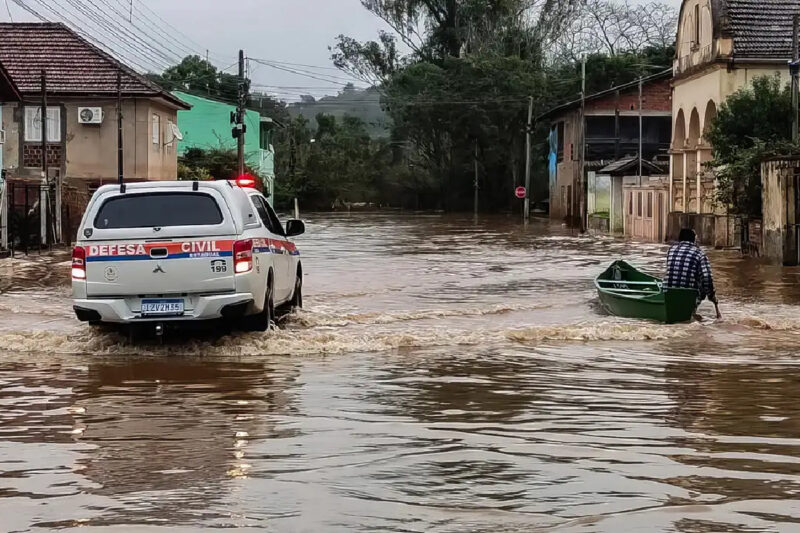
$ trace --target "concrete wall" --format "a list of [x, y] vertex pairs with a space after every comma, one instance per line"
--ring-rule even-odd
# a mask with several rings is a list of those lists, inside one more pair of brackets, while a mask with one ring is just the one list
[[680, 230], [684, 228], [691, 228], [696, 232], [698, 244], [717, 248], [741, 248], [741, 220], [733, 216], [710, 214], [702, 214], [673, 212], [668, 215], [667, 234], [666, 241], [678, 241]]
[[[68, 102], [51, 103], [62, 107], [62, 142], [65, 152], [61, 168], [64, 179], [116, 180], [118, 174], [117, 155], [118, 147], [116, 102], [91, 100], [73, 100]], [[172, 136], [166, 127], [170, 119], [176, 124], [178, 115], [175, 110], [146, 99], [129, 99], [123, 101], [123, 139], [124, 155], [123, 168], [126, 179], [137, 180], [168, 180], [177, 178], [177, 155], [175, 146], [163, 146]], [[20, 161], [20, 143], [23, 138], [24, 119], [22, 110], [15, 105], [4, 105], [2, 111], [3, 121], [6, 129], [7, 141], [3, 148], [5, 165], [13, 176], [35, 178], [41, 176], [37, 168], [25, 168]], [[104, 119], [100, 125], [79, 124], [78, 117], [80, 107], [103, 107]], [[152, 117], [155, 113], [161, 117], [161, 146], [152, 144]]]
[[[153, 180], [177, 180], [177, 140], [174, 136], [169, 126], [169, 121], [177, 125], [177, 111], [154, 102], [150, 102], [147, 121], [151, 125], [148, 129], [148, 175], [146, 179]], [[159, 116], [160, 130], [160, 138], [158, 143], [152, 142], [152, 128], [155, 116]]]
[[763, 234], [762, 255], [774, 262], [786, 265], [797, 265], [800, 261], [800, 250], [798, 250], [798, 229], [797, 225], [800, 221], [800, 214], [797, 210], [800, 202], [800, 191], [796, 190], [797, 181], [800, 177], [800, 159], [766, 161], [762, 165], [762, 197], [763, 205], [762, 230]]

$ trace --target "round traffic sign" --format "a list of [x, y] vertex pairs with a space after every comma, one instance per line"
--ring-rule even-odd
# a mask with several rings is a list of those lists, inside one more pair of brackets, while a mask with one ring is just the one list
[[520, 186], [515, 189], [515, 194], [518, 199], [524, 199], [526, 196], [526, 188], [522, 186]]

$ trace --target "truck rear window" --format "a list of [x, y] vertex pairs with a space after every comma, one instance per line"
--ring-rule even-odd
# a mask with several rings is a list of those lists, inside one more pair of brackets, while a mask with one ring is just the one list
[[101, 206], [94, 222], [95, 229], [112, 229], [208, 225], [220, 225], [223, 221], [223, 216], [215, 199], [207, 194], [199, 193], [152, 193], [121, 196], [110, 199]]

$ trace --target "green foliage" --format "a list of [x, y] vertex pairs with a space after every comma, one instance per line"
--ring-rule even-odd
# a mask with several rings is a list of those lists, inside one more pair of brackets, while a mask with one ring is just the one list
[[[202, 149], [198, 148], [189, 148], [179, 159], [179, 179], [187, 180], [222, 179], [235, 179], [238, 175], [238, 160], [236, 151], [223, 148]], [[256, 170], [246, 166], [246, 172], [257, 176]]]
[[[597, 53], [588, 55], [586, 59], [586, 94], [592, 94], [635, 81], [641, 76], [655, 73], [670, 68], [675, 53], [673, 45], [668, 47], [648, 47], [642, 53], [629, 52], [612, 55]], [[553, 90], [552, 100], [556, 102], [562, 102], [576, 99], [579, 95], [581, 90], [581, 62], [568, 62], [555, 66], [547, 75]]]
[[[192, 55], [184, 57], [180, 64], [168, 68], [161, 74], [155, 74], [151, 73], [146, 76], [151, 80], [169, 91], [182, 90], [230, 101], [236, 101], [238, 97], [238, 86], [239, 80], [238, 76], [218, 71], [214, 65], [197, 55]], [[245, 80], [246, 88], [249, 88], [250, 80]]]
[[[520, 179], [529, 95], [542, 95], [544, 86], [543, 73], [529, 62], [517, 57], [492, 56], [463, 59], [448, 58], [440, 64], [419, 62], [410, 66], [393, 78], [386, 88], [385, 105], [394, 122], [394, 136], [412, 141], [425, 165], [437, 179], [442, 199], [438, 206], [447, 209], [465, 209], [472, 205], [475, 151], [477, 144], [482, 203], [489, 208], [508, 206], [513, 199], [511, 192]], [[537, 107], [541, 108], [543, 102], [537, 101]]]
[[279, 177], [276, 183], [276, 203], [281, 206], [289, 206], [293, 198], [299, 198], [302, 205], [315, 209], [328, 209], [340, 203], [383, 202], [388, 199], [381, 194], [387, 170], [392, 163], [392, 153], [386, 140], [372, 140], [364, 123], [358, 118], [346, 116], [340, 119], [329, 115], [319, 114], [316, 118], [316, 130], [312, 129], [308, 120], [301, 116], [294, 118], [285, 129], [280, 131], [276, 148], [276, 171]]
[[718, 179], [717, 201], [730, 207], [733, 212], [753, 216], [761, 216], [761, 186], [760, 165], [764, 159], [773, 156], [797, 153], [799, 148], [791, 143], [792, 101], [790, 88], [781, 84], [778, 76], [755, 78], [752, 88], [743, 88], [732, 95], [721, 105], [716, 118], [704, 138], [714, 146], [714, 158], [709, 164]]
[[310, 98], [306, 101], [289, 105], [286, 111], [294, 117], [304, 115], [310, 122], [310, 127], [316, 128], [315, 116], [322, 111], [327, 115], [331, 115], [340, 120], [347, 116], [357, 117], [364, 122], [371, 137], [376, 138], [388, 136], [390, 120], [381, 107], [380, 92], [375, 88], [360, 90], [351, 84], [346, 86], [335, 96], [326, 96], [318, 100]]

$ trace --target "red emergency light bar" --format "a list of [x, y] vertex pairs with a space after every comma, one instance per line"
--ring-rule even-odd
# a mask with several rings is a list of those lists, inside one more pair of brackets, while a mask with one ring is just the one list
[[256, 188], [257, 182], [254, 176], [247, 174], [243, 174], [234, 180], [237, 186], [244, 188]]

